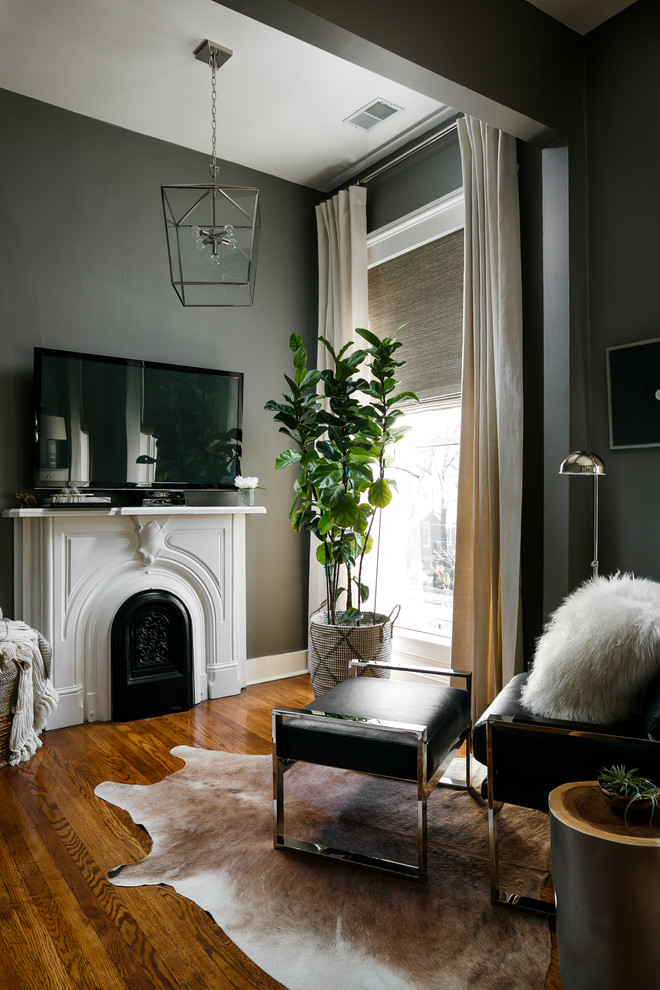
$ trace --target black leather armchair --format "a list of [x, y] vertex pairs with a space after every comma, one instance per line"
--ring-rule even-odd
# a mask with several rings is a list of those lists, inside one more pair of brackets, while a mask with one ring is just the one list
[[523, 896], [499, 891], [496, 811], [505, 803], [547, 812], [549, 792], [565, 782], [597, 779], [601, 767], [616, 763], [636, 768], [644, 775], [660, 785], [660, 675], [654, 679], [643, 694], [637, 712], [627, 721], [606, 725], [542, 718], [534, 715], [521, 703], [521, 693], [529, 674], [523, 673], [513, 677], [474, 725], [474, 756], [489, 769], [481, 791], [488, 800], [491, 877], [491, 898], [493, 902], [549, 913], [552, 906]]

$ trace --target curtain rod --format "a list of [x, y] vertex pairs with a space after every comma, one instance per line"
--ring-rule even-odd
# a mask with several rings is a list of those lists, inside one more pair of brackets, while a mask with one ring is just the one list
[[364, 177], [357, 180], [357, 185], [364, 185], [392, 167], [398, 164], [414, 154], [422, 150], [436, 141], [442, 138], [457, 128], [457, 118], [445, 128], [433, 135], [423, 140], [416, 145], [403, 152], [400, 155], [369, 173]]

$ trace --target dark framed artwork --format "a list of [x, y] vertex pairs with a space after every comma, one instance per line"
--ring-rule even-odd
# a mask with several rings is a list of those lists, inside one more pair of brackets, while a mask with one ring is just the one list
[[610, 448], [650, 447], [660, 445], [660, 337], [650, 340], [607, 348], [607, 367], [610, 437]]

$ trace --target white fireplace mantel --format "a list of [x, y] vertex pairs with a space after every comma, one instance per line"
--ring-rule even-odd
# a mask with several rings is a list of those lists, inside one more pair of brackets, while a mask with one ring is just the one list
[[245, 547], [246, 515], [266, 512], [263, 506], [152, 506], [144, 507], [11, 509], [1, 514], [14, 520], [15, 617], [38, 629], [53, 646], [52, 680], [60, 698], [47, 726], [53, 728], [111, 718], [111, 664], [110, 651], [112, 623], [119, 607], [134, 594], [149, 590], [169, 591], [184, 603], [190, 615], [193, 641], [193, 700], [197, 702], [239, 693], [246, 682], [246, 570]]

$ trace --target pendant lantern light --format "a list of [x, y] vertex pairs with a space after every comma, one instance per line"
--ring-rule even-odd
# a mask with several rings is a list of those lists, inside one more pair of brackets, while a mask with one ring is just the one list
[[193, 53], [197, 59], [208, 63], [211, 71], [211, 158], [209, 169], [211, 181], [207, 184], [169, 185], [161, 187], [172, 286], [184, 306], [248, 306], [253, 304], [260, 221], [259, 189], [249, 187], [219, 185], [218, 178], [220, 169], [216, 159], [216, 74], [219, 67], [231, 57], [232, 51], [206, 40]]

